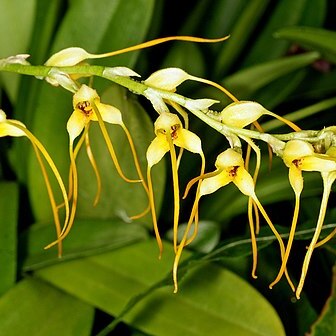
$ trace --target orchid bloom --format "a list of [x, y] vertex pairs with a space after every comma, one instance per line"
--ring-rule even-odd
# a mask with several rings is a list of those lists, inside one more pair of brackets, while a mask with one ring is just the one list
[[300, 197], [303, 187], [303, 182], [302, 171], [314, 171], [321, 172], [324, 188], [320, 210], [315, 232], [311, 242], [309, 246], [303, 263], [301, 275], [298, 286], [296, 290], [296, 296], [299, 300], [313, 251], [317, 244], [317, 241], [321, 231], [326, 211], [328, 199], [331, 191], [331, 187], [336, 177], [336, 159], [334, 155], [329, 155], [334, 153], [330, 151], [325, 154], [321, 154], [315, 153], [314, 148], [311, 144], [302, 140], [290, 140], [285, 146], [283, 154], [283, 158], [284, 162], [289, 169], [289, 180], [295, 194], [295, 208], [291, 228], [283, 262], [279, 272], [276, 278], [270, 286], [272, 286], [280, 280], [286, 265], [294, 238], [295, 231], [298, 218], [300, 203]]
[[[32, 145], [34, 150], [42, 172], [45, 182], [52, 209], [56, 229], [57, 237], [59, 238], [61, 234], [61, 228], [58, 210], [54, 195], [49, 179], [47, 172], [42, 159], [41, 154], [47, 162], [53, 173], [56, 179], [61, 191], [65, 209], [65, 217], [63, 229], [67, 225], [69, 218], [69, 204], [66, 189], [62, 179], [52, 159], [45, 148], [35, 136], [28, 130], [24, 124], [16, 120], [7, 119], [4, 111], [0, 109], [0, 137], [8, 136], [17, 137], [27, 137], [30, 141]], [[61, 242], [58, 242], [58, 255], [61, 256], [62, 254], [62, 247]]]
[[[74, 220], [77, 205], [78, 189], [78, 180], [76, 163], [75, 162], [77, 154], [83, 141], [79, 141], [77, 146], [74, 150], [74, 140], [84, 131], [83, 136], [88, 137], [88, 129], [91, 121], [98, 121], [99, 125], [110, 155], [118, 173], [126, 182], [133, 183], [141, 182], [148, 194], [148, 188], [144, 181], [137, 156], [134, 144], [131, 135], [123, 122], [121, 112], [116, 107], [101, 103], [100, 98], [95, 90], [83, 84], [80, 89], [73, 95], [73, 106], [74, 110], [67, 123], [67, 130], [69, 134], [69, 153], [70, 157], [69, 192], [73, 199], [69, 222], [67, 226], [62, 230], [60, 239], [64, 239], [70, 231]], [[121, 126], [126, 134], [133, 156], [139, 179], [137, 180], [130, 179], [125, 176], [120, 166], [113, 146], [104, 122]], [[100, 179], [98, 171], [90, 149], [88, 155], [96, 175], [98, 183], [98, 189], [94, 204], [97, 203], [100, 191]], [[46, 249], [52, 246], [58, 241], [55, 241], [47, 246]], [[87, 137], [87, 149], [91, 147], [88, 146], [89, 142]]]
[[157, 119], [154, 124], [154, 129], [156, 136], [148, 148], [146, 155], [148, 164], [147, 173], [148, 188], [154, 229], [160, 252], [160, 258], [162, 253], [162, 243], [159, 232], [157, 222], [153, 189], [151, 178], [151, 170], [153, 166], [159, 162], [168, 151], [170, 152], [174, 194], [174, 222], [173, 226], [174, 236], [174, 250], [177, 251], [177, 235], [180, 206], [179, 198], [180, 198], [178, 174], [177, 159], [176, 157], [175, 146], [179, 147], [200, 155], [202, 160], [201, 169], [201, 174], [204, 174], [205, 164], [205, 160], [201, 145], [201, 141], [199, 137], [188, 130], [183, 128], [180, 120], [176, 114], [168, 113], [162, 113]]
[[[272, 231], [276, 237], [280, 246], [281, 256], [283, 258], [285, 248], [281, 237], [274, 226], [260, 202], [255, 193], [255, 185], [252, 177], [244, 166], [244, 161], [241, 154], [232, 148], [230, 148], [219, 154], [215, 162], [216, 170], [212, 172], [204, 174], [190, 181], [186, 189], [186, 194], [195, 182], [201, 179], [200, 188], [197, 202], [195, 202], [192, 212], [195, 212], [198, 207], [199, 200], [202, 196], [210, 194], [227, 185], [232, 182], [234, 183], [243, 194], [251, 198], [255, 203]], [[257, 265], [257, 248], [255, 236], [254, 227], [250, 225], [253, 259], [252, 276], [256, 278], [255, 274]], [[183, 243], [187, 242], [187, 229], [175, 258], [174, 265], [173, 274], [175, 286], [175, 291], [177, 288], [177, 268], [183, 247]], [[286, 271], [287, 280], [294, 291], [294, 287]]]

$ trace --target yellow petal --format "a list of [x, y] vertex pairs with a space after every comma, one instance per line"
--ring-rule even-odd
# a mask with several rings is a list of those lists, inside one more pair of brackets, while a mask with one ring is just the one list
[[26, 136], [26, 134], [20, 129], [15, 126], [15, 124], [16, 122], [20, 124], [22, 126], [20, 127], [25, 127], [23, 124], [18, 122], [13, 120], [14, 121], [9, 120], [10, 123], [6, 122], [0, 122], [0, 137], [8, 136], [17, 137]]
[[174, 91], [178, 85], [179, 85], [189, 78], [189, 76], [186, 72], [181, 69], [177, 68], [165, 68], [167, 69], [162, 69], [151, 74], [144, 82], [146, 85], [161, 89], [163, 90]]
[[252, 123], [261, 117], [266, 110], [263, 106], [258, 103], [250, 101], [238, 101], [240, 102], [235, 102], [227, 106], [222, 110], [220, 114], [221, 120], [224, 124], [235, 127], [242, 128]]
[[223, 152], [218, 155], [215, 163], [215, 167], [224, 169], [228, 167], [235, 166], [244, 166], [244, 161], [241, 154], [231, 148], [229, 148]]
[[233, 181], [232, 180], [232, 179], [227, 171], [222, 171], [217, 175], [206, 179], [201, 182], [200, 189], [200, 197], [204, 195], [210, 194], [216, 191], [220, 188], [223, 187]]
[[162, 113], [156, 120], [154, 124], [154, 130], [157, 135], [158, 131], [165, 130], [166, 132], [170, 132], [172, 127], [176, 126], [177, 125], [180, 127], [182, 127], [181, 121], [177, 115], [172, 113]]
[[291, 140], [286, 143], [283, 154], [283, 160], [287, 167], [290, 167], [293, 161], [293, 160], [298, 159], [302, 157], [309, 156], [314, 154], [314, 150], [313, 146], [309, 143], [302, 140]]
[[81, 103], [89, 101], [89, 102], [99, 98], [98, 94], [97, 94], [96, 90], [95, 90], [84, 84], [83, 84], [78, 91], [74, 94], [73, 99], [73, 107], [76, 108], [78, 103]]
[[177, 131], [177, 138], [173, 140], [174, 145], [184, 148], [189, 151], [200, 154], [202, 151], [201, 141], [199, 137], [195, 134], [188, 130], [182, 128]]
[[328, 160], [326, 155], [324, 159], [320, 156], [309, 156], [301, 159], [301, 163], [300, 168], [305, 171], [313, 171], [326, 172], [335, 171], [336, 169], [336, 162], [333, 160]]
[[293, 164], [292, 164], [289, 169], [289, 180], [292, 187], [295, 193], [298, 194], [302, 192], [303, 188], [303, 179], [301, 171]]
[[[103, 121], [113, 124], [123, 125], [122, 116], [120, 110], [115, 107], [110, 105], [97, 102], [96, 105], [102, 117]], [[96, 115], [94, 113], [91, 118], [91, 120], [97, 121], [98, 120]]]
[[85, 51], [84, 49], [77, 47], [71, 47], [62, 50], [52, 55], [45, 63], [46, 66], [59, 66], [57, 67], [66, 66], [73, 66], [89, 58], [90, 58], [90, 54]]
[[70, 117], [67, 123], [67, 130], [69, 134], [71, 141], [75, 141], [74, 140], [83, 130], [85, 126], [90, 119], [85, 116], [85, 114], [80, 111], [75, 109], [71, 116]]
[[252, 177], [248, 172], [243, 166], [239, 166], [236, 171], [236, 175], [233, 180], [234, 183], [239, 189], [242, 193], [248, 196], [254, 196], [255, 194], [255, 187], [254, 182]]
[[149, 168], [150, 167], [151, 167], [159, 162], [162, 158], [169, 150], [169, 145], [167, 141], [165, 136], [158, 136], [152, 141], [147, 150], [146, 156]]

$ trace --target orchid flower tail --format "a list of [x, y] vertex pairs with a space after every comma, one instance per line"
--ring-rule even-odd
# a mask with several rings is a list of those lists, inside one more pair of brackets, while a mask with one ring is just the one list
[[103, 135], [106, 144], [110, 155], [113, 162], [120, 177], [125, 181], [129, 183], [137, 183], [142, 181], [140, 180], [133, 180], [126, 177], [123, 172], [119, 164], [117, 157], [107, 130], [101, 115], [96, 105], [97, 104], [92, 103], [93, 108], [98, 120], [99, 126]]
[[147, 178], [148, 188], [149, 192], [148, 192], [151, 211], [154, 230], [154, 231], [159, 249], [159, 259], [161, 259], [163, 250], [163, 246], [158, 227], [155, 206], [154, 194], [151, 177], [151, 168], [152, 167], [148, 166], [147, 171]]

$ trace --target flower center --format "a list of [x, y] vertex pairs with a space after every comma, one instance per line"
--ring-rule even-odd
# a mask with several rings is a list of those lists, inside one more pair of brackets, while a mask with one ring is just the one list
[[300, 159], [296, 159], [291, 162], [294, 164], [299, 170], [302, 164], [302, 160]]
[[237, 174], [237, 169], [240, 167], [238, 166], [234, 166], [230, 169], [229, 174], [230, 178], [235, 178]]
[[93, 112], [91, 105], [92, 104], [88, 101], [85, 101], [77, 103], [76, 108], [83, 112], [86, 116], [90, 116]]

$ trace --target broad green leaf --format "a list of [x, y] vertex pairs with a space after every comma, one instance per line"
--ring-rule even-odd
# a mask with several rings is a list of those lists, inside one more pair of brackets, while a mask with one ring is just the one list
[[221, 49], [218, 54], [218, 57], [216, 61], [214, 72], [216, 74], [216, 78], [221, 78], [223, 74], [227, 72], [243, 49], [248, 39], [253, 32], [254, 26], [260, 22], [260, 18], [264, 12], [265, 8], [269, 1], [267, 0], [252, 0], [245, 4], [244, 8], [243, 8], [230, 32], [229, 32], [231, 36], [229, 40], [224, 42]]
[[[220, 227], [217, 222], [209, 221], [204, 221], [200, 220], [198, 227], [197, 235], [193, 241], [187, 246], [195, 251], [204, 253], [208, 253], [214, 249], [218, 244], [220, 240]], [[178, 240], [181, 241], [187, 226], [187, 223], [181, 223], [178, 228]], [[169, 241], [173, 241], [173, 231], [172, 229], [167, 232], [166, 236]], [[194, 233], [193, 228], [190, 232], [189, 237]]]
[[[313, 116], [324, 110], [326, 110], [335, 106], [336, 104], [336, 98], [331, 98], [319, 102], [315, 104], [311, 105], [285, 115], [283, 116], [287, 119], [294, 122], [297, 122], [305, 118]], [[283, 125], [284, 124], [279, 121], [275, 119], [264, 123], [262, 123], [262, 126], [265, 132], [268, 132], [273, 130]]]
[[[24, 1], [16, 0], [1, 0], [0, 20], [1, 24], [0, 35], [0, 46], [1, 44], [0, 58], [4, 58], [12, 55], [28, 53], [29, 43], [31, 36], [35, 13], [36, 0], [28, 0]], [[16, 101], [19, 82], [19, 77], [15, 74], [0, 73], [1, 81], [10, 99], [13, 103]]]
[[45, 266], [83, 257], [101, 253], [119, 248], [147, 238], [149, 233], [142, 226], [137, 223], [126, 223], [119, 219], [109, 220], [81, 220], [79, 219], [75, 221], [74, 226], [68, 237], [63, 242], [63, 253], [62, 258], [58, 258], [56, 248], [51, 248], [45, 251], [44, 247], [56, 239], [55, 231], [53, 223], [36, 224], [30, 227], [20, 238], [20, 246], [26, 246], [24, 253], [21, 267], [23, 271], [31, 271]]
[[93, 307], [59, 290], [40, 280], [32, 278], [28, 278], [20, 282], [8, 292], [0, 299], [0, 334], [8, 336], [27, 335], [42, 336], [46, 335], [51, 336], [58, 335], [70, 336], [74, 335], [79, 336], [89, 336], [92, 327], [94, 312]]
[[248, 99], [253, 93], [279, 78], [294, 71], [305, 67], [319, 58], [319, 54], [315, 52], [313, 52], [300, 55], [287, 57], [277, 60], [267, 62], [244, 69], [226, 78], [223, 82], [224, 86], [236, 94], [241, 99]]
[[328, 7], [328, 1], [326, 0], [315, 0], [313, 1], [307, 1], [300, 20], [300, 25], [315, 27], [318, 27], [324, 24], [326, 18]]
[[321, 314], [318, 319], [313, 325], [311, 331], [309, 335], [314, 336], [326, 336], [324, 335], [332, 336], [336, 336], [336, 322], [335, 318], [336, 310], [336, 268], [334, 267], [333, 271], [332, 292], [330, 296], [325, 304]]
[[[209, 264], [189, 271], [181, 282], [178, 294], [174, 295], [170, 286], [155, 291], [138, 303], [124, 319], [129, 324], [149, 334], [162, 335], [203, 335], [207, 334], [216, 335], [284, 335], [284, 331], [280, 321], [275, 312], [265, 299], [244, 281], [232, 273], [218, 266]], [[161, 261], [155, 261], [155, 256], [158, 252], [155, 241], [142, 242], [107, 254], [70, 262], [40, 270], [36, 273], [39, 277], [113, 315], [117, 315], [126, 303], [134, 296], [144, 291], [150, 286], [164, 278], [172, 263], [173, 251], [167, 247]]]
[[17, 227], [19, 206], [18, 208], [19, 196], [18, 185], [13, 182], [1, 182], [0, 185], [0, 265], [1, 269], [0, 274], [0, 296], [13, 286], [16, 280], [17, 262]]
[[335, 47], [336, 32], [320, 28], [306, 27], [293, 27], [283, 28], [277, 31], [274, 36], [279, 39], [285, 39], [294, 42], [301, 45], [302, 47], [318, 51], [321, 53], [322, 57], [324, 57], [328, 60], [334, 63], [336, 62], [336, 45]]
[[304, 11], [305, 5], [310, 1], [304, 0], [298, 0], [294, 1], [290, 0], [283, 0], [277, 2], [273, 11], [270, 13], [270, 17], [264, 19], [266, 22], [260, 34], [256, 39], [248, 53], [246, 58], [243, 63], [244, 67], [248, 67], [252, 65], [261, 63], [273, 60], [285, 54], [289, 46], [289, 43], [285, 41], [278, 41], [273, 38], [273, 33], [282, 27], [295, 25], [299, 23]]

